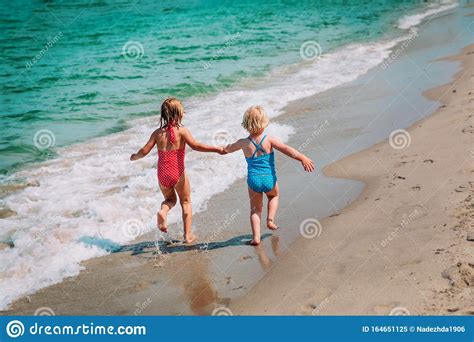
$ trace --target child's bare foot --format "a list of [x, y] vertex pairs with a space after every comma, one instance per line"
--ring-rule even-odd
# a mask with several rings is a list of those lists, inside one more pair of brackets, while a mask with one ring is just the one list
[[164, 210], [160, 210], [159, 212], [158, 210], [157, 216], [158, 226], [159, 230], [165, 233], [167, 233], [167, 221], [166, 223], [167, 215], [162, 211]]
[[261, 241], [259, 240], [253, 239], [250, 241], [250, 245], [254, 246], [258, 246], [259, 245]]
[[195, 241], [197, 237], [193, 234], [189, 234], [188, 236], [184, 238], [184, 242], [188, 244], [193, 242]]
[[267, 225], [268, 229], [273, 230], [277, 230], [280, 228], [274, 223], [273, 219], [267, 219]]

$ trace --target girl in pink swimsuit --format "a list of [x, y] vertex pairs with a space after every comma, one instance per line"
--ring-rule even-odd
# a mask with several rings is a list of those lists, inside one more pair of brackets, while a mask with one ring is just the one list
[[206, 145], [198, 142], [194, 139], [189, 130], [181, 125], [185, 113], [181, 102], [175, 98], [168, 98], [162, 103], [161, 110], [160, 127], [152, 133], [146, 145], [136, 153], [131, 155], [130, 160], [137, 160], [146, 156], [153, 148], [156, 144], [158, 151], [158, 158], [157, 173], [159, 186], [164, 196], [164, 200], [161, 204], [161, 207], [157, 214], [157, 224], [159, 229], [163, 232], [167, 233], [167, 215], [170, 209], [174, 207], [178, 198], [182, 209], [182, 216], [184, 228], [184, 241], [187, 243], [193, 242], [196, 237], [191, 233], [192, 217], [192, 211], [190, 195], [191, 193], [189, 180], [186, 174], [184, 165], [185, 151], [186, 143], [194, 150], [202, 152], [213, 152], [224, 154], [223, 148]]

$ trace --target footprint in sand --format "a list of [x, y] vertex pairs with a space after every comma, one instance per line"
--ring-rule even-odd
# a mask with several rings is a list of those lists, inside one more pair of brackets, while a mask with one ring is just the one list
[[393, 174], [392, 180], [396, 180], [398, 179], [405, 180], [406, 178], [407, 177], [396, 175], [398, 174]]
[[468, 287], [474, 287], [474, 264], [466, 262], [458, 262], [457, 264], [450, 267], [444, 270], [441, 275], [445, 279], [449, 280], [450, 286], [456, 289], [462, 289]]
[[466, 127], [462, 129], [462, 133], [474, 133], [474, 128], [471, 124], [469, 127]]

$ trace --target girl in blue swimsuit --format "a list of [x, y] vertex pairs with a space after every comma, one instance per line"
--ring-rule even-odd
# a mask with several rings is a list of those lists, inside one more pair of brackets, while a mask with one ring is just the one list
[[293, 148], [281, 142], [275, 138], [267, 135], [263, 132], [269, 123], [269, 119], [263, 108], [259, 106], [249, 107], [245, 113], [243, 118], [242, 125], [250, 134], [247, 138], [240, 139], [234, 143], [227, 146], [223, 149], [227, 153], [231, 153], [242, 149], [247, 163], [247, 168], [248, 172], [247, 181], [249, 195], [251, 208], [250, 217], [253, 235], [252, 245], [256, 245], [260, 244], [261, 238], [260, 230], [261, 218], [263, 207], [263, 192], [268, 198], [267, 227], [272, 230], [279, 229], [274, 221], [278, 206], [279, 192], [275, 168], [275, 164], [273, 148], [296, 160], [300, 161], [305, 171], [310, 172], [314, 171], [314, 163], [304, 155]]

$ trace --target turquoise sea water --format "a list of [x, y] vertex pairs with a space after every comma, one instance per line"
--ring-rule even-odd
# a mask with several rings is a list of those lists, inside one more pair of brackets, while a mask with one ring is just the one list
[[217, 1], [146, 1], [135, 2], [125, 1], [75, 1], [65, 2], [21, 1], [3, 2], [0, 11], [0, 48], [2, 52], [0, 76], [2, 109], [0, 116], [0, 173], [10, 173], [26, 163], [54, 157], [54, 148], [38, 149], [33, 143], [34, 133], [42, 129], [49, 129], [54, 135], [56, 148], [125, 129], [132, 118], [157, 114], [160, 103], [164, 97], [172, 95], [184, 99], [216, 94], [245, 80], [261, 77], [277, 66], [302, 62], [299, 52], [302, 41], [317, 40], [324, 53], [351, 43], [372, 41], [398, 34], [394, 24], [398, 19], [427, 4], [422, 2], [392, 1], [247, 1], [239, 2]]

